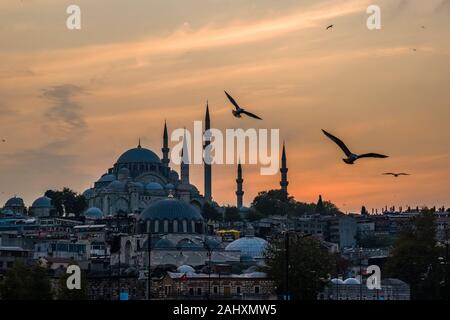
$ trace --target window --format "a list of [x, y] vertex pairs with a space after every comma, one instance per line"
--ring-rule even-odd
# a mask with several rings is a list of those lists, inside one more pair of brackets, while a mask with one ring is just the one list
[[194, 289], [193, 288], [189, 288], [189, 295], [194, 295]]
[[213, 287], [213, 292], [214, 294], [218, 294], [218, 287], [216, 286]]
[[197, 288], [197, 295], [200, 296], [202, 295], [202, 288]]
[[236, 292], [238, 295], [241, 294], [241, 287], [239, 286], [236, 287]]
[[259, 286], [255, 286], [254, 290], [255, 294], [259, 294], [260, 293], [260, 289]]

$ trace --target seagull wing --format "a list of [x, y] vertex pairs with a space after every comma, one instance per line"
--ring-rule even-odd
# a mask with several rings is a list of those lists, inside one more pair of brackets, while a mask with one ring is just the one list
[[263, 119], [258, 116], [254, 114], [247, 111], [243, 110], [241, 113], [245, 114], [253, 118], [261, 120]]
[[361, 158], [387, 158], [388, 156], [380, 154], [374, 153], [368, 153], [366, 154], [358, 155], [358, 159]]
[[340, 147], [346, 155], [348, 157], [352, 154], [350, 150], [348, 148], [344, 143], [343, 141], [322, 129], [323, 133]]
[[240, 107], [234, 99], [225, 91], [224, 91], [227, 97], [231, 103], [235, 106], [236, 110], [238, 110], [238, 112], [241, 108]]
[[398, 173], [398, 175], [408, 176], [411, 174], [405, 173]]
[[383, 173], [383, 175], [393, 175], [394, 177], [395, 173], [388, 172], [390, 173]]

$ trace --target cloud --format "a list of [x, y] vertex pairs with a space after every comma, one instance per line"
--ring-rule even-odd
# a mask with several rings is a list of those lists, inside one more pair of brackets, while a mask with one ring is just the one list
[[42, 90], [42, 96], [50, 101], [52, 105], [46, 112], [45, 114], [50, 121], [46, 128], [51, 127], [67, 131], [79, 130], [86, 127], [86, 122], [81, 112], [82, 106], [77, 102], [73, 100], [75, 98], [83, 94], [87, 94], [85, 90], [78, 86], [70, 84], [63, 84], [65, 85], [52, 86]]

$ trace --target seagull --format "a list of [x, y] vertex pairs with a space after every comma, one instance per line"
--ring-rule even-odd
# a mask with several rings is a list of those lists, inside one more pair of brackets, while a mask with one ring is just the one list
[[387, 158], [388, 156], [380, 154], [374, 153], [370, 153], [358, 155], [351, 152], [348, 148], [344, 143], [343, 141], [322, 129], [323, 133], [340, 147], [343, 151], [347, 157], [348, 158], [341, 159], [347, 164], [354, 164], [355, 161], [361, 158]]
[[404, 176], [408, 176], [411, 174], [405, 173], [393, 173], [389, 172], [387, 173], [383, 173], [383, 175], [391, 175], [395, 177]]
[[241, 114], [244, 114], [253, 118], [261, 120], [263, 119], [254, 114], [244, 110], [244, 109], [240, 107], [234, 99], [225, 91], [224, 91], [230, 102], [235, 106], [236, 110], [232, 110], [232, 114], [237, 118], [241, 118]]
[[6, 142], [6, 139], [2, 139], [2, 142]]
[[326, 30], [328, 30], [334, 27], [334, 25], [332, 24], [328, 26], [327, 25]]

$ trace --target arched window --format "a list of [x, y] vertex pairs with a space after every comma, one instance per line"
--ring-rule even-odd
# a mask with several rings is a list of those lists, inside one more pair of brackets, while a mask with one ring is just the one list
[[178, 233], [179, 232], [178, 229], [178, 222], [179, 221], [175, 220], [173, 222], [173, 231], [174, 233]]
[[155, 220], [155, 227], [154, 232], [157, 233], [159, 232], [159, 220]]
[[183, 226], [183, 230], [182, 231], [183, 233], [187, 233], [188, 232], [187, 229], [187, 220], [183, 220], [182, 222]]

